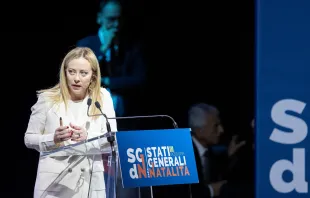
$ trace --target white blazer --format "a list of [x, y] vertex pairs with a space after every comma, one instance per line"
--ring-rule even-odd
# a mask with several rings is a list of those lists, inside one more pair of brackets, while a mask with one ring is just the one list
[[[96, 158], [89, 156], [85, 157], [75, 166], [68, 172], [62, 180], [56, 183], [54, 181], [58, 175], [70, 165], [77, 161], [78, 157], [74, 156], [68, 157], [40, 157], [39, 162], [34, 193], [34, 197], [40, 197], [44, 191], [49, 198], [49, 196], [58, 197], [87, 197], [88, 189], [88, 183], [90, 176], [90, 168], [93, 163], [93, 172], [91, 184], [92, 193], [92, 197], [105, 197], [105, 184], [103, 178], [103, 173], [104, 169], [101, 157], [96, 156]], [[69, 106], [66, 113], [64, 103], [56, 106], [48, 103], [44, 98], [44, 94], [40, 94], [37, 101], [31, 108], [32, 111], [24, 139], [26, 147], [41, 151], [48, 151], [57, 148], [54, 142], [54, 135], [56, 128], [60, 126], [60, 117], [62, 117], [64, 127], [70, 123], [85, 127], [88, 133], [88, 139], [101, 135], [107, 132], [105, 118], [102, 116], [95, 120], [87, 116], [87, 102], [88, 96], [83, 100], [82, 105], [78, 111], [78, 115], [73, 116], [72, 111]], [[115, 113], [111, 96], [109, 92], [105, 88], [101, 88], [102, 100], [102, 111], [109, 117], [115, 117]], [[117, 130], [116, 120], [110, 120], [111, 130], [115, 133]], [[70, 140], [65, 142], [65, 145], [76, 143]], [[109, 146], [108, 142], [105, 143]]]

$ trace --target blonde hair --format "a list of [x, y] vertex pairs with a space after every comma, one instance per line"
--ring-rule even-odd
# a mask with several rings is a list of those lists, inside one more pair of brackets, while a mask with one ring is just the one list
[[[39, 94], [44, 93], [48, 102], [54, 105], [58, 105], [64, 101], [66, 111], [68, 106], [68, 100], [70, 99], [70, 95], [67, 82], [66, 76], [66, 72], [65, 72], [69, 62], [75, 59], [82, 58], [86, 59], [90, 63], [92, 71], [92, 77], [91, 82], [88, 89], [88, 96], [92, 98], [93, 101], [98, 101], [102, 107], [103, 106], [101, 96], [101, 76], [99, 64], [97, 59], [94, 53], [90, 48], [84, 47], [76, 47], [67, 53], [63, 60], [60, 68], [59, 77], [59, 83], [53, 87], [48, 89], [39, 90], [37, 93]], [[94, 106], [96, 105], [91, 105], [90, 110], [90, 114], [98, 114], [101, 112]], [[96, 116], [92, 118], [98, 118]]]

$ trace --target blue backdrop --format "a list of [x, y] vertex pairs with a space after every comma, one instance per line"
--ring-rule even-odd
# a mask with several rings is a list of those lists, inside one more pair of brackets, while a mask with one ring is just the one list
[[309, 165], [310, 154], [306, 152], [310, 146], [307, 123], [310, 117], [310, 112], [307, 103], [310, 99], [309, 87], [310, 83], [310, 0], [258, 0], [256, 3], [256, 84], [256, 124], [257, 128], [256, 167], [256, 197], [260, 198], [264, 198], [268, 197], [279, 198], [309, 197], [308, 188], [308, 181], [310, 177], [310, 172], [307, 168]]

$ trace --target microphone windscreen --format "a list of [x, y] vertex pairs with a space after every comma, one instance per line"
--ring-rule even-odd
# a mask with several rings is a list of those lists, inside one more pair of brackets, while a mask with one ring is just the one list
[[88, 106], [90, 106], [92, 102], [92, 99], [90, 98], [88, 98], [87, 103]]
[[96, 100], [95, 105], [99, 110], [101, 107], [101, 106], [99, 102], [97, 101]]

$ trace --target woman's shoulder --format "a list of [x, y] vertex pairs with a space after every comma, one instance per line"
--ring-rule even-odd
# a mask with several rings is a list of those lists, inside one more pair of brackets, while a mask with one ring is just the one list
[[37, 104], [40, 105], [45, 106], [47, 108], [51, 108], [53, 105], [55, 101], [54, 102], [55, 98], [54, 100], [55, 97], [55, 93], [53, 92], [47, 91], [43, 91], [45, 92], [41, 92], [37, 93]]
[[37, 93], [37, 102], [42, 103], [46, 103], [48, 99], [48, 94], [45, 92], [40, 92], [42, 93]]
[[51, 100], [51, 98], [56, 94], [54, 93], [49, 91], [46, 91], [42, 92], [38, 92], [37, 95], [38, 100], [43, 100], [47, 102], [47, 101]]
[[31, 108], [32, 111], [45, 112], [49, 107], [50, 106], [46, 94], [42, 93], [37, 93], [37, 99], [35, 103]]

